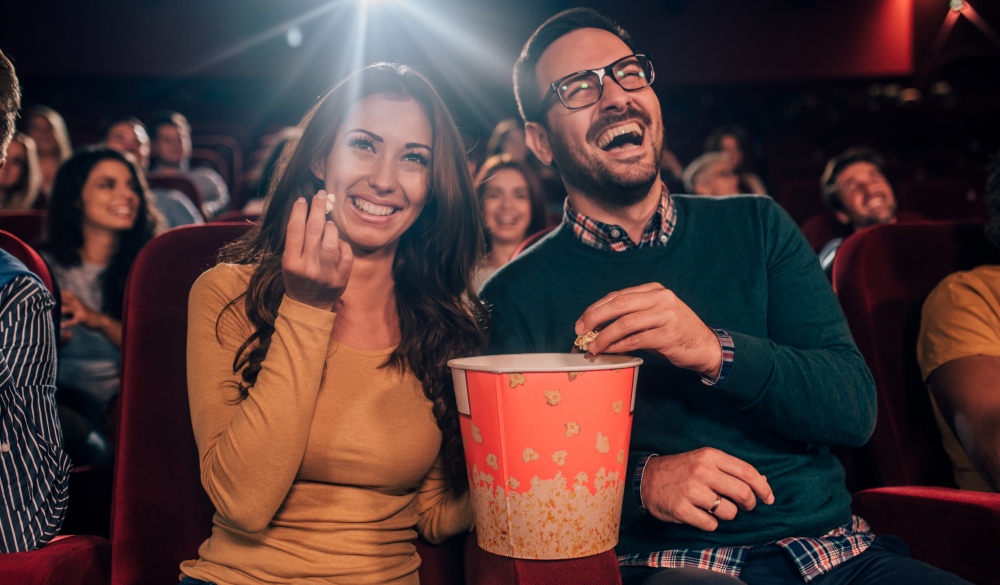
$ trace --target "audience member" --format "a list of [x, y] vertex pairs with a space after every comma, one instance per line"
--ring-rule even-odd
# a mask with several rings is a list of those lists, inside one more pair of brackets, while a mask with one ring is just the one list
[[17, 132], [8, 146], [6, 164], [0, 167], [0, 210], [26, 210], [32, 208], [38, 196], [41, 178], [35, 143], [28, 135]]
[[558, 172], [551, 166], [542, 164], [534, 154], [525, 146], [525, 136], [522, 121], [515, 119], [508, 119], [497, 124], [487, 144], [486, 157], [507, 154], [512, 160], [520, 161], [527, 164], [530, 171], [535, 174], [544, 196], [546, 213], [553, 218], [561, 215], [566, 192]]
[[61, 164], [69, 158], [73, 153], [69, 135], [65, 122], [61, 115], [53, 109], [46, 106], [38, 105], [29, 109], [26, 118], [27, 134], [35, 141], [41, 176], [40, 191], [47, 202], [57, 172]]
[[682, 176], [684, 168], [677, 156], [668, 146], [666, 134], [663, 139], [662, 151], [660, 161], [660, 168], [661, 178], [667, 187], [672, 192], [678, 192], [684, 189]]
[[[1000, 490], [1000, 393], [997, 386], [1000, 381], [1000, 266], [984, 265], [969, 271], [955, 273], [944, 279], [930, 294], [923, 307], [917, 354], [923, 377], [929, 388], [933, 407], [945, 450], [952, 461], [956, 484], [963, 489], [995, 492]], [[986, 198], [993, 217], [986, 227], [986, 236], [995, 247], [1000, 248], [1000, 156], [994, 162]]]
[[270, 188], [285, 146], [293, 139], [300, 135], [299, 129], [294, 127], [287, 127], [276, 133], [274, 141], [270, 146], [266, 155], [262, 157], [257, 165], [251, 170], [249, 179], [246, 183], [246, 196], [242, 211], [251, 214], [262, 214], [264, 210], [264, 203]]
[[707, 137], [704, 152], [722, 152], [728, 156], [739, 179], [739, 193], [748, 194], [767, 194], [766, 188], [762, 180], [754, 171], [748, 148], [748, 138], [746, 130], [739, 126], [725, 126], [714, 129]]
[[[68, 480], [72, 465], [62, 446], [62, 436], [57, 420], [55, 401], [55, 339], [52, 311], [55, 302], [38, 277], [6, 251], [0, 250], [0, 489], [0, 517], [0, 553], [31, 551], [48, 543], [58, 532], [63, 522], [68, 496]], [[14, 133], [14, 122], [20, 106], [20, 90], [13, 66], [0, 51], [0, 172], [5, 165], [7, 148]]]
[[[126, 115], [109, 118], [102, 123], [101, 132], [102, 141], [109, 147], [133, 155], [140, 170], [144, 173], [148, 170], [150, 161], [150, 141], [144, 125], [138, 118]], [[183, 225], [204, 223], [201, 213], [189, 198], [177, 190], [161, 187], [150, 187], [154, 205], [163, 217], [167, 228]]]
[[49, 264], [61, 291], [63, 343], [59, 351], [58, 382], [67, 449], [77, 465], [107, 459], [106, 445], [100, 436], [108, 406], [119, 390], [122, 304], [128, 272], [139, 251], [156, 234], [159, 219], [140, 173], [128, 155], [107, 147], [95, 147], [80, 151], [62, 165], [54, 183], [47, 221], [47, 239], [41, 246], [43, 256]]
[[190, 179], [198, 186], [203, 202], [203, 213], [206, 219], [210, 219], [226, 208], [230, 198], [229, 190], [224, 180], [215, 170], [202, 167], [191, 168], [190, 161], [192, 153], [191, 128], [186, 118], [178, 112], [166, 111], [156, 114], [150, 124], [152, 138], [151, 147], [153, 158], [151, 170], [158, 173], [182, 175]]
[[514, 159], [507, 155], [496, 155], [486, 160], [474, 180], [485, 220], [487, 248], [487, 254], [477, 265], [473, 278], [473, 289], [478, 291], [489, 276], [508, 261], [513, 253], [528, 236], [546, 227], [546, 213], [542, 192], [537, 180], [525, 163]]
[[716, 152], [710, 152], [700, 156], [690, 163], [683, 173], [682, 178], [686, 192], [699, 195], [716, 196], [735, 195], [739, 193], [739, 179], [733, 170], [730, 157], [724, 153]]
[[356, 72], [321, 98], [299, 124], [303, 134], [285, 147], [264, 215], [252, 232], [222, 253], [224, 261], [198, 279], [190, 294], [188, 372], [192, 420], [201, 460], [203, 483], [216, 510], [212, 535], [200, 548], [199, 559], [183, 562], [184, 583], [289, 582], [332, 578], [341, 583], [417, 583], [420, 560], [411, 541], [419, 534], [433, 543], [469, 529], [473, 521], [448, 359], [478, 353], [482, 340], [476, 323], [482, 310], [469, 282], [481, 241], [481, 220], [460, 136], [444, 104], [425, 78], [406, 66], [377, 64]]
[[[832, 158], [827, 164], [820, 180], [823, 202], [841, 224], [855, 231], [876, 225], [896, 222], [897, 208], [894, 192], [885, 176], [883, 160], [878, 154], [868, 148], [851, 148]], [[818, 254], [822, 270], [830, 277], [834, 259], [844, 238], [838, 236], [823, 246]]]
[[663, 123], [650, 58], [635, 52], [625, 31], [591, 9], [571, 9], [549, 19], [531, 36], [515, 66], [515, 94], [525, 120], [528, 145], [543, 162], [557, 162], [570, 195], [563, 224], [530, 251], [499, 269], [481, 291], [485, 304], [491, 307], [489, 353], [556, 352], [571, 348], [575, 336], [604, 327], [589, 346], [588, 354], [638, 352], [644, 360], [637, 389], [618, 553], [625, 583], [742, 583], [801, 583], [822, 576], [822, 583], [962, 583], [961, 579], [909, 558], [904, 543], [892, 537], [875, 537], [864, 519], [852, 516], [843, 469], [829, 447], [864, 445], [875, 424], [875, 387], [835, 298], [797, 226], [770, 198], [750, 196], [721, 198], [670, 196], [658, 178]]

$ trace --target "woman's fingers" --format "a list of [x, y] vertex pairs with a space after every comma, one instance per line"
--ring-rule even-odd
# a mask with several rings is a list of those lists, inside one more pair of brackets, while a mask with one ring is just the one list
[[308, 217], [306, 220], [305, 233], [305, 238], [302, 255], [307, 260], [320, 260], [324, 236], [326, 229], [326, 224], [331, 222], [327, 222], [325, 209], [326, 205], [326, 192], [321, 190], [311, 199]]
[[305, 223], [308, 207], [308, 203], [304, 197], [299, 197], [293, 204], [286, 230], [284, 257], [287, 260], [301, 258], [304, 243], [305, 233]]

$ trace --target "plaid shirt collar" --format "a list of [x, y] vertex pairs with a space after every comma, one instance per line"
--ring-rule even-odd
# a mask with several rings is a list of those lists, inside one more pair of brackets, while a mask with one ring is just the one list
[[661, 182], [661, 198], [657, 209], [647, 224], [638, 243], [634, 243], [624, 229], [617, 225], [611, 225], [598, 221], [576, 211], [571, 204], [569, 198], [565, 199], [563, 222], [571, 228], [575, 237], [584, 244], [602, 250], [619, 252], [633, 249], [666, 245], [674, 230], [677, 217], [677, 210], [665, 185]]

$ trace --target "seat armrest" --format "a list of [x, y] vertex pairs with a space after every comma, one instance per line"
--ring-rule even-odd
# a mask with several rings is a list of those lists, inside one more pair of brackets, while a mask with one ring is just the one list
[[997, 543], [1000, 543], [1000, 494], [976, 492], [947, 488], [916, 486], [870, 488], [854, 494], [852, 506], [854, 513], [866, 519], [877, 534], [892, 534], [900, 537], [910, 546], [914, 558], [948, 571], [976, 584], [1000, 584], [1000, 573], [996, 566]]
[[110, 543], [102, 537], [87, 535], [58, 537], [45, 546], [30, 552], [0, 554], [0, 585], [107, 585], [110, 581]]
[[465, 558], [467, 585], [581, 585], [622, 585], [616, 554], [611, 550], [595, 555], [576, 559], [560, 560], [534, 560], [516, 559], [498, 555], [485, 551], [478, 546], [474, 531], [466, 541]]

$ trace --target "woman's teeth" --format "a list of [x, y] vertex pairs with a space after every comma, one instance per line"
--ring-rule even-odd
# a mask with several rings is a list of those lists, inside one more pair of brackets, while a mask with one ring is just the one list
[[354, 207], [368, 214], [378, 216], [386, 216], [392, 214], [397, 210], [393, 207], [389, 206], [378, 205], [356, 197], [352, 197], [351, 200]]

